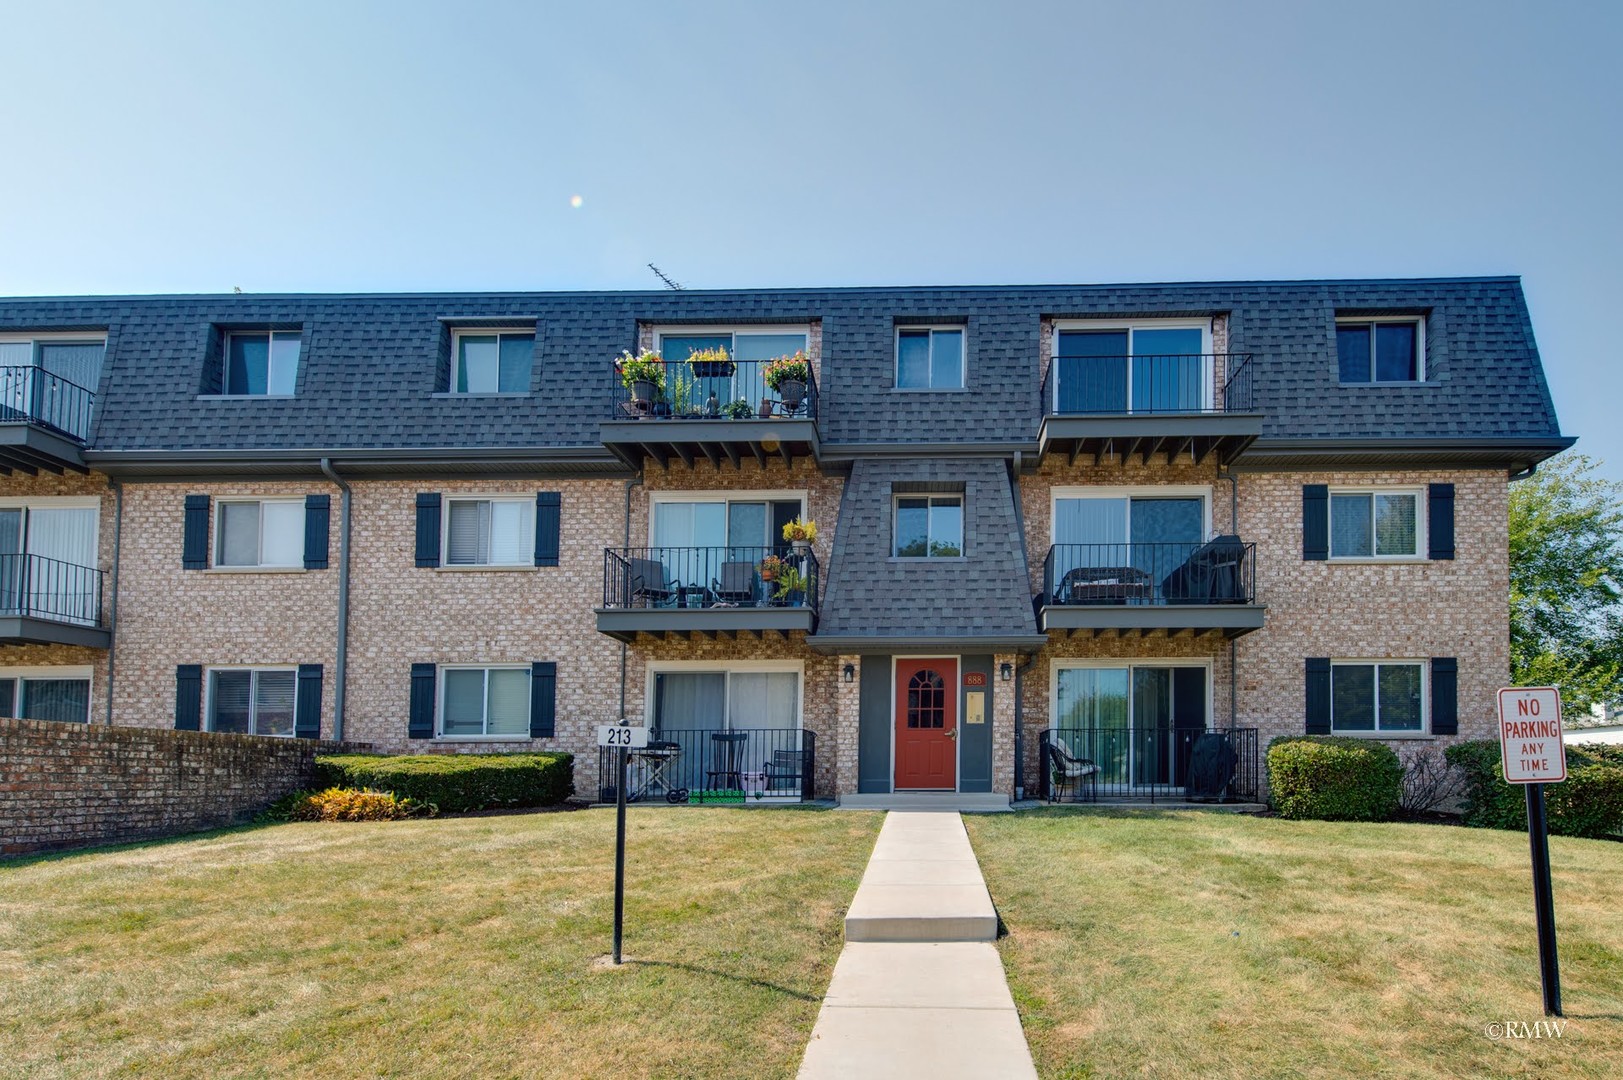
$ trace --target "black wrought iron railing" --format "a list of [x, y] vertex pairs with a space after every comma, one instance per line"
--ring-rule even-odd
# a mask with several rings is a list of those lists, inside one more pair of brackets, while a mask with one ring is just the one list
[[771, 361], [728, 361], [708, 364], [670, 361], [661, 363], [657, 381], [634, 381], [630, 386], [624, 385], [616, 369], [610, 416], [615, 419], [653, 419], [744, 420], [778, 418], [817, 419], [818, 389], [808, 363], [805, 380], [785, 379], [770, 387], [766, 374]]
[[1045, 559], [1041, 605], [1132, 604], [1139, 605], [1252, 603], [1255, 595], [1255, 545], [1233, 536], [1221, 536], [1204, 543], [1147, 543], [1053, 544]]
[[0, 422], [18, 422], [33, 423], [59, 432], [81, 442], [88, 438], [93, 404], [93, 392], [39, 367], [25, 365], [0, 367]]
[[788, 543], [772, 547], [656, 547], [605, 549], [603, 606], [607, 608], [738, 608], [805, 607], [817, 610], [821, 575], [817, 558], [809, 548], [799, 553]]
[[1230, 802], [1257, 802], [1261, 795], [1258, 729], [1246, 727], [1197, 728], [1133, 727], [1125, 724], [1113, 727], [1061, 727], [1044, 730], [1039, 737], [1041, 795], [1049, 802], [1092, 802], [1100, 799], [1199, 800]]
[[[773, 801], [813, 801], [816, 797], [816, 732], [801, 728], [717, 728], [652, 730], [648, 747], [628, 752], [627, 801], [662, 802], [677, 804], [742, 803]], [[599, 801], [608, 802], [617, 799], [617, 749], [600, 748], [598, 756]]]
[[95, 627], [102, 627], [102, 596], [105, 573], [94, 568], [36, 555], [24, 554], [2, 554], [0, 558], [0, 615], [31, 617]]
[[[1044, 411], [1050, 415], [1191, 414], [1249, 411], [1252, 407], [1250, 355], [1241, 353], [1213, 354], [1110, 356], [1055, 356], [1041, 389]], [[1217, 377], [1223, 380], [1222, 393], [1217, 393]]]

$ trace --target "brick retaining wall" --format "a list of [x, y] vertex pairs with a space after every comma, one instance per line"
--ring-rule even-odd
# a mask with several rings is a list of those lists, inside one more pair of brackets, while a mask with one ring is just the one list
[[315, 753], [367, 747], [305, 740], [0, 718], [0, 856], [160, 837], [245, 822], [280, 797], [312, 783]]

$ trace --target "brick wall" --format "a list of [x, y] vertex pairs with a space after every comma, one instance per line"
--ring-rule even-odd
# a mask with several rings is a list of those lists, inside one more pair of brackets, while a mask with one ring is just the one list
[[0, 718], [0, 854], [6, 855], [154, 838], [244, 822], [285, 794], [311, 784], [316, 752], [366, 748], [299, 740], [60, 723]]

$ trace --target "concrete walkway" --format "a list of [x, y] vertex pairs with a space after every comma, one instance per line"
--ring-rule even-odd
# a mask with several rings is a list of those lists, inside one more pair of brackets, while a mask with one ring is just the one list
[[1034, 1080], [1036, 1074], [995, 945], [997, 917], [958, 812], [889, 812], [846, 920], [846, 940], [799, 1071], [800, 1080], [925, 1077], [931, 1080], [990, 1077]]

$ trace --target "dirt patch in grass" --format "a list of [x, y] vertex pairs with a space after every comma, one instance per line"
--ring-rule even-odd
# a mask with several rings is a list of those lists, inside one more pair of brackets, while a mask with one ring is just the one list
[[629, 813], [626, 952], [634, 962], [608, 973], [593, 968], [612, 941], [613, 810], [461, 817], [372, 824], [291, 824], [226, 831], [192, 839], [36, 859], [0, 868], [0, 1071], [28, 1076], [227, 1076], [642, 1077], [793, 1076], [841, 944], [841, 917], [855, 890], [879, 825], [878, 815], [635, 808]]
[[1046, 810], [966, 819], [971, 837], [1008, 934], [998, 943], [1040, 1072], [1044, 1077], [1406, 1077], [1623, 1077], [1623, 848], [1604, 842], [1554, 837], [1551, 845], [1568, 1027], [1560, 1038], [1491, 1038], [1488, 1025], [1542, 1020], [1526, 835], [1425, 825], [1293, 822], [1250, 815]]

